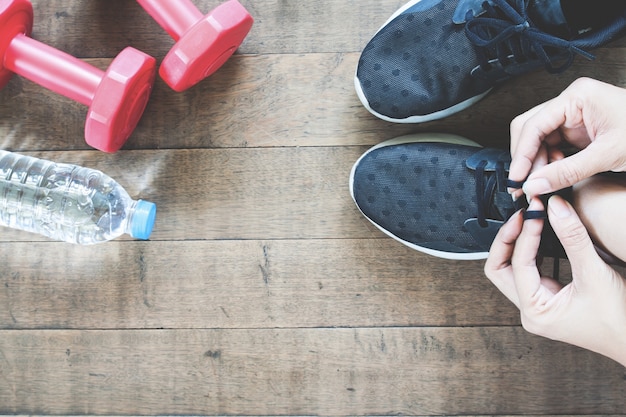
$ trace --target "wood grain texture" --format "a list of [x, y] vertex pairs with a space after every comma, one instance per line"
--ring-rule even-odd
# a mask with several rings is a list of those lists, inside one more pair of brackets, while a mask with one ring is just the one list
[[[0, 360], [3, 364], [1, 377], [9, 385], [0, 394], [0, 412], [10, 413], [26, 409], [45, 414], [141, 414], [296, 415], [363, 415], [404, 415], [477, 414], [598, 413], [615, 414], [624, 412], [624, 370], [608, 360], [599, 359], [588, 352], [527, 335], [519, 328], [412, 328], [188, 330], [72, 331], [0, 331]], [[579, 381], [583, 371], [586, 381]]]
[[[471, 326], [518, 325], [519, 313], [500, 294], [482, 274], [482, 262], [435, 262], [429, 257], [411, 251], [389, 239], [330, 240], [221, 241], [111, 242], [106, 250], [47, 243], [0, 243], [0, 261], [5, 267], [5, 273], [0, 274], [0, 306], [0, 329], [50, 328], [61, 329], [214, 328], [266, 328], [414, 326]], [[46, 257], [33, 264], [28, 252], [47, 253]], [[107, 266], [94, 274], [94, 265]]]
[[[465, 111], [441, 120], [418, 125], [394, 124], [376, 118], [362, 106], [354, 91], [353, 79], [359, 53], [330, 53], [235, 55], [215, 75], [184, 93], [174, 93], [162, 80], [157, 80], [147, 109], [124, 149], [156, 149], [373, 145], [387, 139], [413, 132], [445, 132], [463, 135], [485, 146], [508, 148], [509, 125], [512, 118], [539, 103], [557, 95], [578, 76], [588, 76], [618, 85], [626, 84], [623, 63], [626, 59], [626, 48], [607, 48], [596, 53], [597, 61], [576, 60], [571, 71], [558, 75], [537, 72], [523, 76], [497, 88], [485, 98]], [[14, 77], [0, 95], [0, 128], [1, 146], [6, 149], [25, 151], [36, 150], [86, 150], [90, 147], [84, 142], [84, 120], [88, 108], [46, 90], [20, 77]], [[90, 59], [86, 61], [105, 69], [112, 59]]]
[[[528, 334], [520, 326], [519, 312], [484, 278], [482, 261], [446, 261], [417, 253], [386, 237], [360, 214], [349, 195], [348, 176], [353, 163], [372, 145], [411, 132], [448, 132], [466, 136], [486, 146], [508, 147], [510, 120], [519, 113], [554, 96], [579, 76], [589, 76], [626, 87], [626, 39], [621, 39], [596, 52], [594, 62], [577, 58], [570, 70], [558, 76], [536, 71], [497, 87], [484, 100], [449, 118], [420, 125], [393, 124], [377, 119], [365, 110], [354, 92], [353, 79], [360, 52], [376, 30], [405, 0], [363, 1], [240, 0], [255, 18], [255, 25], [239, 50], [216, 74], [184, 93], [174, 93], [158, 78], [145, 114], [123, 150], [112, 155], [92, 150], [82, 139], [87, 108], [15, 76], [0, 93], [0, 148], [102, 170], [123, 185], [132, 196], [157, 203], [157, 221], [150, 241], [134, 241], [127, 237], [96, 246], [75, 246], [4, 228], [0, 232], [0, 414], [37, 415], [189, 415], [466, 415], [626, 415], [626, 373], [623, 367], [596, 354]], [[174, 41], [132, 0], [34, 0], [34, 37], [103, 69], [129, 44], [162, 60]], [[206, 13], [221, 2], [214, 0], [193, 0]], [[561, 274], [567, 279], [569, 268], [563, 260]]]

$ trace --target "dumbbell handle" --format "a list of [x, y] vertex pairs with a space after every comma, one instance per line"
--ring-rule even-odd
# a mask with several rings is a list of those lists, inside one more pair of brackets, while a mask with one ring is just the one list
[[165, 29], [172, 38], [177, 41], [184, 35], [186, 31], [194, 25], [204, 17], [203, 13], [189, 0], [136, 0], [146, 11], [161, 27]]
[[83, 61], [22, 34], [18, 34], [11, 41], [5, 55], [4, 64], [9, 70], [51, 90], [88, 106], [92, 103], [96, 90], [104, 75], [103, 71]]

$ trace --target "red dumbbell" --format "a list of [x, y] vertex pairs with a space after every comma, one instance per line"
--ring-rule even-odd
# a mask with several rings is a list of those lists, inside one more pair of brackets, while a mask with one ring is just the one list
[[14, 73], [18, 74], [57, 93], [89, 106], [85, 127], [85, 140], [91, 147], [107, 152], [115, 152], [124, 144], [135, 128], [147, 104], [156, 74], [156, 59], [130, 47], [123, 50], [112, 62], [105, 72], [74, 57], [30, 38], [33, 22], [33, 5], [27, 0], [0, 0], [0, 88], [4, 87]]
[[184, 91], [210, 75], [222, 66], [243, 42], [253, 24], [253, 19], [244, 7], [236, 0], [230, 0], [213, 9], [209, 14], [203, 15], [190, 0], [136, 0], [158, 24], [166, 30], [176, 43], [168, 53], [160, 66], [159, 73], [163, 80], [175, 91]]

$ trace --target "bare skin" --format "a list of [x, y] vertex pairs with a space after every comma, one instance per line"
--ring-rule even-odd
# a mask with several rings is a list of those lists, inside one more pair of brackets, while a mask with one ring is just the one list
[[622, 221], [626, 219], [624, 212], [626, 205], [626, 177], [620, 178], [596, 175], [581, 181], [574, 186], [574, 199], [572, 203], [595, 244], [597, 250], [604, 254], [612, 255], [622, 262], [626, 262], [626, 239]]
[[[509, 177], [517, 182], [526, 180], [522, 190], [509, 190], [518, 199], [524, 194], [530, 203], [529, 209], [544, 209], [537, 196], [572, 186], [574, 190], [573, 206], [559, 197], [550, 197], [547, 210], [550, 223], [566, 252], [571, 264], [572, 282], [564, 286], [550, 277], [541, 275], [537, 265], [537, 253], [544, 220], [524, 220], [518, 212], [501, 228], [492, 245], [485, 269], [486, 276], [519, 308], [524, 328], [533, 333], [588, 349], [613, 359], [626, 367], [626, 279], [607, 264], [598, 252], [606, 252], [626, 262], [626, 231], [625, 227], [626, 177], [612, 178], [598, 173], [626, 171], [626, 117], [622, 114], [626, 103], [626, 90], [591, 79], [584, 78], [576, 81], [559, 96], [520, 115], [511, 124], [511, 161]], [[564, 142], [580, 151], [566, 157], [559, 148]]]

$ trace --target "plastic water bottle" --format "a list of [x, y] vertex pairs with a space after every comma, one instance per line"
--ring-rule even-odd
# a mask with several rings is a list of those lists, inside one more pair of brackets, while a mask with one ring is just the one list
[[56, 240], [80, 244], [92, 244], [111, 240], [125, 233], [137, 239], [148, 239], [154, 225], [156, 206], [150, 202], [132, 199], [122, 186], [100, 171], [69, 164], [63, 164], [0, 150], [0, 225], [40, 234]]

